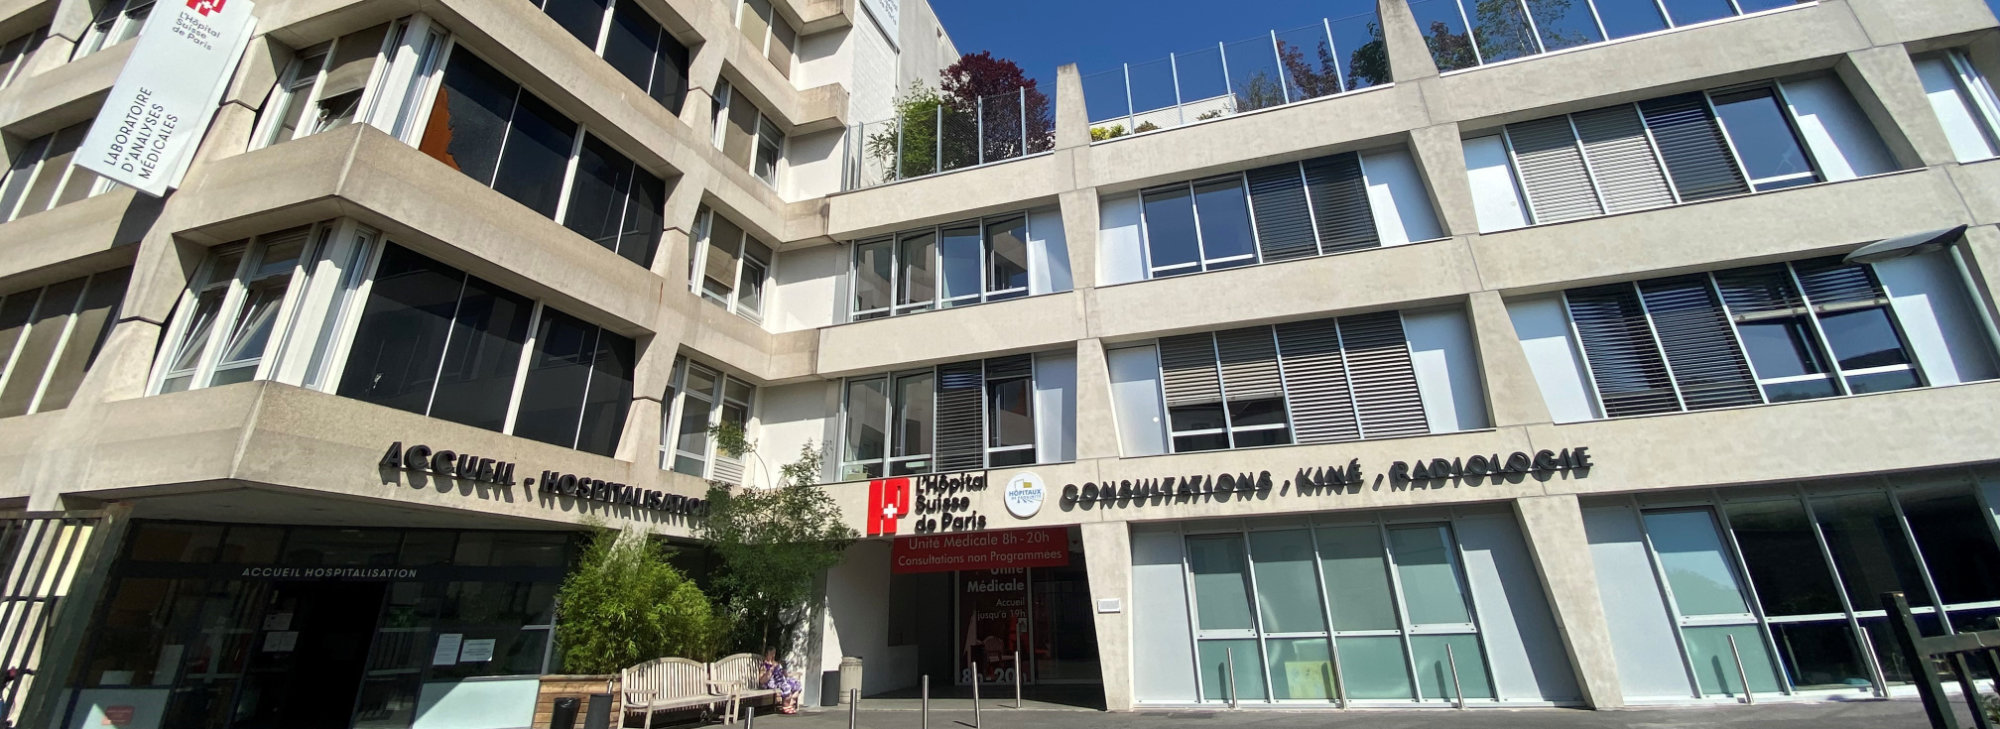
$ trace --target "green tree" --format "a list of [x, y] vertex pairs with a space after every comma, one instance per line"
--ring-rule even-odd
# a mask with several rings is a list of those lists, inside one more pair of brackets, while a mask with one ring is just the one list
[[1372, 39], [1351, 52], [1348, 62], [1347, 87], [1352, 88], [1376, 85], [1393, 80], [1383, 30], [1378, 22], [1370, 22], [1367, 26]]
[[645, 535], [597, 527], [590, 536], [579, 561], [562, 583], [557, 596], [560, 613], [555, 632], [562, 671], [574, 674], [606, 674], [658, 657], [679, 656], [702, 661], [712, 660], [729, 628], [726, 616], [716, 614], [709, 599], [687, 576], [667, 563], [666, 547]]
[[1286, 95], [1278, 79], [1267, 70], [1260, 69], [1248, 77], [1240, 86], [1234, 90], [1233, 99], [1234, 108], [1237, 113], [1278, 106], [1286, 104]]
[[[824, 455], [810, 441], [802, 446], [796, 461], [780, 467], [780, 484], [770, 488], [739, 488], [713, 481], [707, 494], [708, 512], [699, 531], [720, 559], [721, 571], [716, 583], [728, 596], [728, 604], [737, 624], [737, 643], [789, 650], [801, 624], [813, 611], [821, 597], [814, 588], [821, 574], [840, 563], [844, 549], [859, 536], [845, 524], [831, 498], [817, 484]], [[730, 425], [715, 428], [717, 449], [736, 458], [754, 451], [755, 444], [743, 438], [740, 426]]]

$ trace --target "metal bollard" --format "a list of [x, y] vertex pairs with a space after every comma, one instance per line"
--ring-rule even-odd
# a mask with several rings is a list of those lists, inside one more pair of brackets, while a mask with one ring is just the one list
[[755, 710], [754, 706], [745, 707], [746, 714], [744, 718], [745, 720], [744, 729], [754, 729]]
[[1731, 633], [1726, 635], [1741, 683], [1746, 704], [1754, 704], [1754, 697], [1748, 683], [1747, 672], [1740, 654], [1735, 636]]
[[1018, 710], [1022, 708], [1022, 669], [1020, 661], [1020, 653], [1017, 649], [1013, 654], [1013, 667], [1014, 677], [1015, 699], [1014, 708]]
[[849, 729], [856, 729], [859, 694], [859, 688], [855, 689], [850, 689], [849, 702], [848, 701], [849, 709], [848, 725]]
[[1878, 698], [1888, 698], [1886, 683], [1879, 659], [1872, 640], [1867, 639], [1867, 634], [1864, 630], [1864, 639], [1860, 642], [1868, 661], [1868, 666], [1870, 670], [1870, 680], [1874, 695]]
[[920, 721], [921, 729], [928, 729], [929, 689], [929, 676], [926, 674], [921, 677], [921, 698]]
[[1231, 709], [1239, 709], [1236, 680], [1234, 672], [1233, 657], [1233, 647], [1225, 647], [1225, 671], [1229, 692], [1229, 704]]
[[1457, 710], [1465, 710], [1465, 702], [1460, 682], [1459, 673], [1455, 661], [1455, 655], [1451, 645], [1448, 642], [1445, 646], [1447, 650], [1447, 660], [1451, 675]]
[[977, 729], [981, 726], [980, 699], [979, 690], [981, 681], [981, 677], [978, 672], [977, 665], [973, 663], [972, 670], [972, 703], [975, 722], [973, 726]]

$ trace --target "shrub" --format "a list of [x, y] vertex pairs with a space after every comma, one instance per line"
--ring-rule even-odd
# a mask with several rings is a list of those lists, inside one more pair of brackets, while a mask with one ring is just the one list
[[658, 657], [679, 656], [701, 661], [711, 661], [730, 628], [726, 616], [718, 615], [707, 596], [686, 575], [666, 562], [665, 546], [641, 534], [598, 528], [590, 537], [578, 563], [564, 581], [558, 593], [559, 616], [556, 637], [561, 670], [574, 674], [607, 674]]

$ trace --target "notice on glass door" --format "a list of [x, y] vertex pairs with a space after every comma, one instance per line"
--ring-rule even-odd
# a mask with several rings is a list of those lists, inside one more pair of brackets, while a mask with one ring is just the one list
[[486, 639], [477, 639], [464, 641], [459, 661], [463, 663], [490, 662], [494, 654], [496, 639], [490, 638]]
[[438, 644], [433, 654], [432, 665], [437, 666], [455, 665], [458, 661], [463, 641], [463, 634], [451, 633], [440, 635]]

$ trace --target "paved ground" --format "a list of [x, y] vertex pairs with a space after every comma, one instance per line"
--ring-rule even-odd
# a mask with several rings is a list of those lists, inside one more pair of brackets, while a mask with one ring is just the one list
[[[1922, 706], [1913, 699], [1760, 704], [1756, 706], [1702, 706], [1594, 711], [1567, 709], [1480, 709], [1460, 712], [1447, 709], [1328, 711], [1270, 710], [1107, 713], [1094, 711], [986, 708], [981, 711], [982, 727], [997, 729], [1135, 729], [1157, 727], [1253, 729], [1348, 727], [1378, 729], [1480, 728], [1484, 729], [1691, 729], [1698, 727], [1732, 727], [1766, 729], [1927, 729]], [[758, 716], [753, 723], [766, 729], [845, 729], [849, 718], [845, 707], [828, 707], [793, 716]], [[863, 702], [856, 729], [920, 729], [922, 713], [890, 704], [869, 708], [871, 701]], [[933, 709], [928, 725], [937, 729], [962, 729], [975, 726], [970, 711]]]

